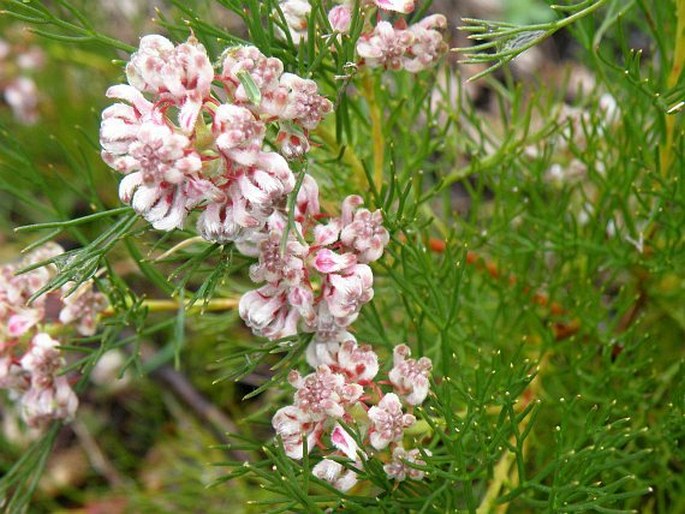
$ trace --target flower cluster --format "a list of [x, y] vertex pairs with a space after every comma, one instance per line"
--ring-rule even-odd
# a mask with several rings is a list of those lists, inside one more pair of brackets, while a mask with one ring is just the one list
[[[296, 460], [303, 457], [305, 446], [309, 452], [317, 446], [330, 456], [346, 457], [359, 468], [362, 458], [368, 459], [373, 452], [388, 461], [384, 468], [389, 477], [399, 481], [406, 478], [421, 479], [424, 473], [415, 467], [424, 464], [419, 449], [405, 450], [403, 442], [405, 430], [416, 422], [415, 416], [405, 411], [423, 403], [429, 392], [429, 376], [432, 366], [429, 358], [411, 359], [407, 345], [398, 345], [394, 351], [394, 364], [388, 375], [388, 381], [381, 382], [374, 380], [379, 372], [378, 355], [368, 346], [359, 346], [354, 340], [347, 340], [335, 351], [328, 354], [325, 363], [320, 362], [313, 373], [303, 377], [295, 370], [289, 374], [289, 383], [296, 388], [293, 404], [279, 409], [273, 417], [272, 423], [284, 446], [285, 453]], [[327, 457], [313, 467], [312, 473], [343, 491], [350, 489], [358, 480], [356, 472]], [[339, 422], [357, 427], [362, 443], [361, 447], [352, 436]], [[389, 384], [393, 391], [384, 393], [379, 384]]]
[[287, 220], [282, 213], [273, 213], [256, 248], [259, 261], [250, 268], [250, 276], [256, 283], [266, 282], [258, 289], [247, 293], [241, 298], [239, 307], [240, 315], [256, 334], [273, 340], [295, 335], [301, 330], [315, 334], [308, 353], [315, 359], [324, 354], [336, 351], [341, 342], [354, 338], [346, 329], [355, 321], [362, 306], [373, 298], [373, 275], [369, 263], [379, 259], [390, 236], [383, 226], [381, 213], [361, 208], [362, 198], [355, 195], [348, 196], [342, 203], [341, 216], [330, 219], [325, 225], [316, 223], [319, 213], [318, 188], [312, 177], [306, 176], [297, 197], [294, 229], [288, 230]]
[[[274, 210], [284, 205], [286, 195], [293, 190], [295, 179], [286, 159], [299, 158], [309, 150], [308, 134], [332, 108], [332, 103], [319, 94], [316, 83], [284, 71], [281, 60], [264, 56], [255, 46], [235, 47], [224, 51], [218, 71], [214, 69], [204, 47], [192, 37], [185, 43], [176, 46], [161, 35], [144, 36], [126, 67], [128, 83], [114, 86], [107, 91], [107, 96], [123, 101], [103, 110], [100, 137], [103, 158], [107, 164], [124, 175], [119, 191], [120, 198], [160, 231], [183, 227], [189, 211], [197, 207], [203, 208], [197, 224], [198, 231], [207, 241], [249, 243], [263, 230]], [[264, 139], [268, 126], [277, 126], [281, 153], [264, 149]], [[221, 88], [213, 87], [214, 82], [221, 84]]]
[[[446, 51], [448, 47], [443, 38], [443, 32], [448, 25], [445, 16], [439, 14], [431, 15], [414, 24], [408, 26], [405, 19], [401, 17], [393, 23], [381, 18], [381, 14], [395, 17], [414, 12], [416, 0], [366, 0], [359, 3], [360, 17], [367, 20], [357, 42], [356, 49], [361, 65], [373, 68], [381, 67], [385, 69], [396, 70], [405, 69], [413, 74], [432, 67]], [[306, 38], [308, 30], [308, 20], [311, 10], [311, 6], [308, 0], [281, 0], [280, 5], [293, 42], [297, 45]], [[354, 15], [355, 1], [345, 0], [341, 4], [333, 7], [328, 14], [328, 21], [336, 33], [348, 35]], [[369, 15], [374, 8], [378, 13], [377, 21], [374, 26], [370, 21], [373, 17]]]
[[26, 124], [34, 124], [38, 118], [38, 88], [29, 74], [43, 66], [44, 58], [42, 51], [37, 46], [30, 46], [23, 43], [13, 44], [0, 38], [0, 98], [10, 107], [15, 118], [20, 122]]
[[[279, 410], [272, 421], [290, 457], [301, 458], [305, 447], [324, 446], [323, 435], [330, 433], [332, 445], [354, 462], [363, 452], [337, 421], [358, 422], [364, 438], [375, 451], [391, 451], [386, 471], [393, 479], [420, 478], [421, 454], [402, 446], [404, 430], [415, 422], [414, 416], [402, 409], [421, 404], [428, 393], [429, 359], [410, 360], [408, 346], [396, 347], [394, 366], [387, 377], [394, 390], [385, 394], [374, 380], [379, 371], [378, 358], [369, 346], [359, 346], [349, 329], [363, 306], [374, 297], [371, 263], [379, 259], [390, 239], [381, 212], [364, 209], [362, 197], [352, 194], [343, 200], [338, 217], [321, 211], [318, 183], [305, 172], [296, 179], [287, 160], [301, 157], [310, 149], [308, 135], [332, 109], [331, 102], [319, 94], [316, 83], [284, 71], [281, 60], [264, 56], [255, 46], [231, 47], [221, 56], [219, 72], [214, 71], [204, 48], [192, 38], [177, 47], [160, 35], [145, 36], [125, 69], [129, 84], [110, 87], [107, 96], [122, 100], [103, 111], [100, 137], [103, 160], [125, 176], [120, 185], [120, 197], [159, 230], [170, 230], [183, 226], [190, 209], [201, 209], [196, 228], [204, 239], [222, 244], [231, 242], [240, 252], [257, 260], [250, 268], [250, 278], [261, 286], [241, 296], [238, 314], [256, 335], [275, 340], [306, 332], [312, 334], [306, 360], [317, 370], [304, 378], [293, 370], [288, 379], [297, 390], [294, 404]], [[358, 480], [338, 463], [325, 458], [313, 472], [346, 490]], [[306, 12], [307, 2], [281, 2], [281, 10], [291, 26]], [[267, 131], [275, 134], [279, 152], [265, 150], [264, 139]], [[378, 2], [379, 7], [392, 4], [397, 12], [410, 12], [409, 3]], [[285, 197], [290, 194], [290, 211]]]
[[71, 326], [80, 335], [91, 335], [95, 333], [97, 314], [107, 305], [104, 296], [94, 291], [89, 283], [85, 283], [69, 294], [73, 284], [65, 284], [61, 291], [38, 297], [29, 305], [31, 296], [45, 286], [56, 273], [54, 265], [39, 267], [22, 274], [15, 274], [19, 269], [33, 266], [63, 253], [63, 249], [55, 243], [45, 245], [30, 254], [20, 263], [0, 266], [0, 388], [8, 390], [11, 398], [19, 401], [22, 417], [30, 427], [41, 428], [52, 420], [72, 418], [79, 403], [66, 377], [58, 374], [64, 363], [59, 347], [59, 342], [46, 333], [44, 324]]

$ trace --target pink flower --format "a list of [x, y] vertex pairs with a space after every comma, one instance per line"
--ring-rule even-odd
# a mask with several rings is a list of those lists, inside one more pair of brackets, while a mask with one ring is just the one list
[[442, 33], [440, 32], [446, 28], [447, 22], [445, 16], [438, 14], [434, 14], [423, 19], [419, 22], [410, 26], [408, 30], [414, 35], [413, 41], [407, 50], [403, 63], [404, 68], [409, 72], [416, 73], [433, 66], [436, 62], [448, 49], [448, 45], [444, 42]]
[[222, 244], [226, 244], [233, 241], [239, 240], [244, 233], [244, 227], [238, 224], [235, 219], [233, 212], [233, 205], [231, 200], [224, 202], [215, 202], [208, 204], [198, 219], [197, 226], [197, 230], [201, 236], [205, 240]]
[[130, 104], [117, 103], [105, 109], [102, 114], [102, 121], [100, 129], [100, 143], [103, 149], [101, 155], [104, 161], [112, 168], [122, 173], [128, 173], [136, 169], [138, 162], [129, 155], [130, 146], [138, 140], [138, 133], [142, 123], [146, 121], [153, 121], [159, 124], [163, 123], [161, 113], [153, 110], [153, 104], [146, 100], [140, 92], [131, 86], [125, 85], [119, 85], [108, 88], [107, 97], [124, 100]]
[[369, 266], [365, 264], [356, 264], [339, 273], [333, 273], [327, 276], [328, 283], [325, 287], [324, 298], [333, 317], [339, 318], [338, 323], [344, 327], [355, 320], [362, 305], [370, 301], [373, 297], [373, 274]]
[[349, 332], [345, 328], [353, 321], [353, 317], [337, 318], [331, 314], [327, 301], [323, 301], [318, 303], [315, 317], [306, 323], [306, 330], [315, 334], [312, 344], [319, 344], [340, 343], [347, 340], [355, 340], [354, 336]]
[[310, 149], [310, 144], [308, 139], [302, 132], [282, 127], [276, 138], [276, 141], [280, 148], [280, 152], [286, 159], [291, 160], [302, 158]]
[[7, 325], [7, 332], [10, 337], [19, 337], [27, 332], [42, 320], [45, 314], [42, 308], [35, 309], [27, 308], [18, 308], [17, 313], [10, 316]]
[[303, 456], [304, 436], [307, 436], [307, 447], [309, 452], [311, 451], [320, 437], [322, 429], [321, 424], [314, 423], [309, 416], [299, 408], [295, 406], [287, 406], [278, 410], [272, 418], [272, 425], [277, 433], [281, 438], [283, 442], [285, 452], [288, 457], [295, 459], [301, 459]]
[[149, 35], [142, 38], [138, 51], [133, 54], [126, 68], [127, 77], [130, 84], [141, 91], [154, 93], [179, 105], [179, 125], [186, 134], [192, 132], [205, 98], [209, 96], [212, 81], [214, 77], [214, 72], [204, 47], [191, 36], [187, 42], [176, 47], [167, 39], [158, 35]]
[[356, 442], [349, 433], [336, 423], [331, 432], [331, 441], [334, 446], [345, 454], [350, 460], [357, 460], [360, 449]]
[[251, 111], [243, 107], [230, 104], [223, 104], [216, 110], [212, 127], [216, 141], [216, 145], [220, 152], [228, 158], [242, 165], [249, 166], [255, 164], [261, 151], [265, 130], [265, 124], [257, 119]]
[[314, 237], [315, 245], [320, 246], [328, 246], [333, 244], [338, 240], [341, 229], [341, 220], [338, 218], [334, 218], [326, 224], [321, 224], [314, 227]]
[[285, 106], [279, 117], [284, 120], [291, 120], [299, 124], [306, 129], [314, 129], [320, 122], [324, 116], [333, 110], [333, 105], [331, 101], [324, 97], [318, 94], [318, 86], [313, 80], [305, 79], [291, 73], [285, 73], [281, 76], [280, 85], [286, 89], [287, 93], [287, 97]]
[[27, 389], [29, 383], [27, 374], [11, 355], [0, 355], [0, 389], [5, 389], [15, 393], [17, 392], [21, 392]]
[[369, 439], [372, 446], [377, 450], [381, 450], [388, 446], [391, 442], [398, 441], [403, 437], [404, 429], [414, 424], [416, 419], [413, 415], [407, 414], [403, 414], [400, 401], [396, 394], [392, 393], [387, 393], [377, 405], [370, 408], [368, 412], [368, 416], [372, 424], [369, 430]]
[[412, 13], [415, 7], [416, 0], [373, 0], [373, 3], [378, 7], [383, 10], [393, 11], [398, 12], [404, 14]]
[[387, 230], [383, 226], [383, 219], [380, 211], [374, 211], [373, 213], [366, 209], [359, 209], [353, 214], [353, 219], [343, 226], [340, 237], [342, 243], [357, 252], [357, 258], [359, 262], [364, 263], [372, 262], [380, 258], [385, 248], [389, 241], [389, 235]]
[[145, 36], [141, 39], [138, 51], [132, 54], [129, 62], [126, 67], [126, 73], [129, 84], [141, 91], [154, 93], [158, 94], [166, 89], [166, 78], [167, 68], [173, 60], [175, 49], [174, 44], [165, 37], [153, 34]]
[[165, 182], [146, 184], [142, 172], [136, 172], [125, 176], [119, 186], [119, 196], [122, 202], [130, 204], [133, 209], [147, 220], [156, 230], [170, 231], [176, 228], [182, 228], [186, 219], [188, 210], [198, 205], [213, 188], [210, 182], [202, 180], [187, 181], [178, 185]]
[[20, 364], [24, 371], [30, 374], [32, 387], [43, 388], [49, 386], [54, 381], [54, 376], [59, 368], [64, 364], [59, 347], [59, 341], [52, 339], [47, 333], [38, 333], [33, 338], [29, 349], [20, 360]]
[[333, 29], [337, 32], [345, 34], [349, 32], [352, 19], [352, 10], [350, 5], [339, 5], [333, 7], [328, 14], [328, 19]]
[[294, 44], [298, 44], [307, 37], [308, 17], [311, 11], [311, 6], [308, 0], [279, 0], [279, 6], [284, 17]]
[[294, 217], [297, 222], [304, 223], [305, 220], [313, 218], [320, 213], [319, 196], [319, 189], [316, 181], [310, 174], [305, 174], [300, 188], [298, 192], [296, 200]]
[[299, 311], [288, 304], [286, 292], [280, 288], [268, 284], [258, 289], [247, 292], [241, 298], [239, 302], [239, 314], [246, 324], [257, 335], [272, 339], [278, 339], [295, 335], [297, 331], [297, 323], [300, 317]]
[[303, 260], [308, 252], [308, 247], [303, 245], [292, 235], [288, 239], [282, 255], [281, 251], [282, 233], [274, 231], [260, 244], [259, 262], [250, 267], [250, 276], [253, 282], [259, 283], [265, 281], [271, 283], [277, 283], [282, 281], [291, 286], [299, 285], [305, 278], [305, 265]]
[[330, 459], [325, 458], [312, 467], [312, 474], [318, 478], [327, 482], [340, 491], [345, 492], [349, 491], [358, 481], [356, 472], [349, 470], [339, 463]]
[[24, 124], [34, 124], [38, 119], [38, 90], [34, 81], [27, 77], [18, 77], [6, 84], [3, 97], [12, 110], [14, 117], [20, 122]]
[[413, 42], [414, 36], [409, 30], [395, 29], [389, 22], [381, 21], [375, 27], [373, 32], [362, 36], [357, 43], [357, 54], [364, 59], [366, 65], [372, 68], [378, 67], [382, 67], [393, 70], [401, 70], [403, 63], [403, 57], [407, 50]]
[[397, 392], [404, 397], [405, 401], [411, 405], [420, 405], [425, 399], [428, 393], [430, 387], [429, 376], [432, 366], [431, 360], [427, 357], [423, 357], [418, 360], [408, 358], [412, 353], [407, 345], [399, 345], [394, 348], [393, 357], [394, 365], [388, 375], [390, 381]]
[[[78, 333], [84, 336], [89, 336], [95, 334], [97, 327], [97, 314], [107, 307], [107, 299], [103, 294], [93, 290], [92, 283], [87, 282], [82, 284], [79, 288], [69, 295], [63, 298], [64, 305], [59, 314], [59, 321], [64, 324], [76, 323], [76, 329]], [[69, 282], [61, 288], [65, 295], [71, 288], [73, 284]]]
[[[192, 147], [189, 139], [183, 135], [175, 133], [165, 124], [161, 122], [146, 121], [139, 126], [135, 138], [130, 143], [125, 153], [119, 155], [116, 159], [116, 170], [126, 174], [136, 171], [140, 171], [143, 182], [149, 185], [165, 182], [171, 184], [181, 184], [187, 176], [199, 171], [203, 165], [199, 155]], [[103, 157], [107, 163], [109, 155], [103, 153]]]
[[[425, 474], [423, 470], [416, 469], [413, 465], [424, 466], [427, 464], [422, 460], [420, 451], [418, 449], [406, 450], [400, 446], [393, 448], [392, 461], [384, 465], [383, 468], [388, 477], [397, 481], [402, 481], [408, 478], [415, 480], [420, 480], [424, 478]], [[431, 453], [429, 450], [424, 450], [424, 453], [430, 457]]]
[[349, 253], [343, 254], [339, 254], [327, 248], [325, 248], [320, 250], [315, 254], [313, 262], [313, 267], [321, 273], [327, 274], [343, 272], [356, 264], [357, 260], [356, 255]]
[[356, 342], [352, 340], [347, 340], [341, 344], [337, 356], [338, 366], [345, 374], [350, 381], [364, 385], [370, 383], [377, 374], [379, 370], [378, 357], [369, 345], [358, 346]]
[[297, 371], [291, 371], [288, 380], [297, 390], [294, 397], [294, 404], [317, 421], [325, 419], [326, 417], [339, 418], [345, 414], [345, 406], [358, 400], [363, 392], [362, 386], [355, 384], [347, 384], [343, 375], [332, 372], [328, 366], [322, 365], [317, 368], [316, 372], [302, 378]]
[[47, 425], [50, 421], [58, 419], [72, 420], [78, 407], [78, 399], [68, 383], [67, 379], [62, 376], [55, 378], [50, 385], [42, 387], [33, 386], [21, 397], [22, 415], [29, 427], [41, 428]]
[[291, 192], [295, 184], [295, 179], [293, 174], [284, 158], [275, 152], [260, 152], [253, 167], [241, 169], [235, 181], [237, 187], [229, 189], [229, 194], [233, 202], [234, 215], [238, 224], [247, 227], [255, 227], [264, 223], [266, 219], [272, 212], [277, 203], [283, 201], [286, 195]]
[[278, 58], [264, 56], [255, 46], [229, 48], [224, 54], [222, 78], [232, 92], [237, 102], [246, 104], [250, 103], [250, 97], [240, 79], [240, 73], [248, 73], [259, 90], [262, 97], [262, 103], [267, 103], [274, 100], [271, 96], [277, 88], [279, 79], [283, 71], [283, 64]]

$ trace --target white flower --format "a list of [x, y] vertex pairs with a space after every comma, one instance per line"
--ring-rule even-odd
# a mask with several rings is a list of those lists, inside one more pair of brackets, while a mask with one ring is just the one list
[[430, 387], [429, 376], [432, 366], [431, 360], [427, 357], [423, 357], [418, 360], [408, 358], [412, 353], [407, 345], [399, 345], [394, 348], [393, 357], [394, 365], [388, 375], [390, 381], [397, 392], [404, 397], [405, 401], [411, 405], [420, 405], [425, 399], [428, 393]]
[[289, 305], [287, 300], [288, 294], [282, 289], [268, 284], [258, 289], [247, 292], [241, 298], [239, 302], [239, 314], [246, 324], [256, 334], [273, 340], [291, 336], [297, 334], [297, 323], [300, 317], [299, 311]]
[[332, 102], [318, 93], [318, 86], [313, 80], [305, 79], [291, 73], [284, 73], [280, 79], [280, 84], [287, 92], [286, 104], [279, 117], [285, 120], [291, 120], [299, 124], [306, 129], [314, 129], [320, 122], [324, 116], [333, 110], [333, 106]]
[[203, 199], [203, 193], [207, 194], [213, 187], [210, 182], [201, 180], [187, 181], [178, 185], [165, 182], [146, 184], [142, 172], [134, 172], [124, 177], [119, 186], [119, 196], [122, 202], [130, 204], [133, 209], [151, 223], [155, 229], [167, 231], [183, 227], [188, 211], [200, 203]]
[[17, 77], [5, 85], [4, 98], [6, 102], [10, 107], [16, 119], [22, 123], [27, 124], [34, 124], [38, 119], [38, 90], [34, 81], [27, 77]]
[[338, 325], [347, 326], [355, 320], [362, 306], [373, 298], [373, 274], [370, 267], [365, 264], [356, 264], [340, 272], [327, 275], [328, 282], [325, 286], [323, 294], [331, 315], [337, 318]]
[[415, 73], [433, 66], [439, 58], [442, 55], [447, 51], [448, 46], [444, 41], [441, 31], [447, 27], [447, 21], [444, 15], [439, 14], [435, 14], [422, 19], [417, 23], [410, 26], [408, 29], [414, 36], [411, 45], [408, 47], [406, 55], [403, 61], [403, 67], [410, 72]]
[[405, 14], [413, 12], [415, 6], [416, 0], [373, 0], [373, 3], [378, 7], [383, 10], [394, 11], [400, 13]]
[[296, 406], [287, 406], [278, 410], [272, 418], [272, 425], [277, 433], [282, 439], [286, 455], [294, 459], [300, 459], [303, 455], [304, 437], [306, 434], [308, 451], [312, 450], [321, 434], [322, 429], [321, 425], [313, 422], [310, 416]]
[[[278, 58], [264, 56], [255, 46], [246, 46], [230, 48], [223, 54], [223, 69], [221, 78], [227, 85], [232, 92], [237, 103], [250, 104], [250, 95], [240, 79], [240, 73], [248, 73], [261, 94], [261, 104], [259, 105], [263, 110], [270, 111], [265, 104], [274, 103], [279, 103], [273, 96], [279, 84], [279, 79], [283, 71], [283, 64]], [[285, 99], [283, 95], [281, 105], [275, 110], [280, 110]]]
[[357, 475], [353, 470], [348, 470], [341, 464], [333, 460], [324, 458], [312, 468], [312, 474], [318, 478], [329, 483], [334, 487], [342, 492], [347, 492], [358, 482]]
[[142, 38], [138, 51], [134, 53], [126, 67], [126, 72], [129, 83], [140, 91], [154, 93], [165, 99], [171, 100], [180, 107], [178, 116], [181, 129], [187, 133], [192, 132], [205, 98], [209, 95], [214, 72], [204, 47], [192, 37], [186, 42], [176, 47], [167, 39], [158, 35], [149, 35]]
[[[416, 469], [413, 465], [425, 466], [427, 464], [422, 459], [421, 453], [418, 449], [406, 450], [400, 446], [393, 448], [392, 461], [382, 467], [389, 478], [399, 481], [404, 481], [407, 477], [414, 480], [420, 480], [424, 478], [425, 474], [423, 470]], [[429, 450], [424, 450], [424, 453], [430, 457], [431, 453]]]
[[352, 220], [346, 222], [342, 228], [340, 235], [340, 239], [342, 243], [351, 248], [357, 253], [357, 260], [362, 263], [368, 263], [379, 259], [389, 241], [389, 233], [383, 226], [383, 219], [380, 211], [374, 211], [373, 213], [366, 209], [358, 209], [353, 215]]
[[417, 418], [410, 414], [403, 414], [401, 403], [397, 395], [393, 393], [387, 393], [380, 401], [377, 406], [371, 407], [368, 412], [368, 416], [372, 424], [369, 430], [369, 439], [372, 446], [377, 450], [381, 450], [388, 446], [391, 442], [398, 441], [403, 437], [404, 429], [414, 424]]
[[[63, 303], [63, 307], [59, 314], [59, 321], [64, 324], [75, 323], [77, 332], [84, 336], [88, 336], [92, 335], [96, 332], [97, 328], [96, 322], [98, 313], [106, 308], [107, 304], [106, 298], [103, 294], [93, 290], [92, 282], [85, 282], [79, 286], [77, 290], [62, 299]], [[72, 287], [74, 283], [68, 282], [61, 288], [65, 295]]]
[[370, 383], [377, 374], [379, 370], [378, 357], [369, 345], [358, 346], [356, 342], [352, 340], [347, 340], [341, 344], [337, 356], [338, 366], [347, 376], [350, 381], [362, 384]]
[[304, 412], [308, 414], [316, 421], [322, 420], [328, 417], [340, 418], [344, 415], [346, 405], [356, 402], [361, 396], [363, 389], [360, 385], [346, 383], [345, 377], [341, 374], [332, 372], [328, 366], [320, 365], [315, 372], [303, 378], [297, 371], [291, 371], [288, 377], [290, 384], [297, 389], [294, 398], [294, 404]]
[[378, 67], [382, 67], [393, 70], [398, 70], [402, 68], [404, 55], [414, 40], [414, 34], [408, 30], [396, 29], [388, 22], [384, 21], [380, 21], [371, 33], [363, 35], [357, 42], [357, 53], [363, 58], [366, 65], [372, 68]]
[[78, 407], [78, 399], [65, 377], [61, 376], [55, 378], [53, 382], [48, 386], [43, 387], [33, 386], [21, 397], [22, 415], [27, 424], [31, 427], [42, 428], [55, 419], [72, 420]]
[[279, 6], [284, 16], [287, 25], [289, 29], [292, 40], [296, 45], [307, 38], [308, 17], [311, 11], [311, 6], [308, 0], [279, 0]]
[[212, 127], [216, 142], [217, 149], [228, 158], [242, 165], [247, 166], [255, 164], [261, 151], [265, 130], [265, 124], [257, 119], [251, 111], [244, 107], [228, 104], [223, 104], [216, 110]]

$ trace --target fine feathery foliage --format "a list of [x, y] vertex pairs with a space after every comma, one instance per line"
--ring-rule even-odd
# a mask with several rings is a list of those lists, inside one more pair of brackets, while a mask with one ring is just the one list
[[[587, 0], [544, 6], [528, 26], [505, 20], [430, 18], [445, 2], [169, 0], [150, 13], [145, 2], [119, 10], [86, 0], [0, 0], [0, 39], [41, 48], [44, 63], [31, 74], [39, 92], [38, 123], [21, 126], [0, 101], [0, 235], [4, 263], [58, 241], [65, 251], [17, 264], [17, 277], [47, 274], [25, 299], [27, 312], [46, 301], [44, 318], [17, 336], [0, 310], [0, 410], [4, 427], [0, 432], [0, 505], [8, 512], [48, 512], [103, 508], [121, 512], [297, 512], [622, 512], [685, 513], [685, 271], [685, 72], [685, 0]], [[33, 330], [54, 337], [63, 360], [51, 380], [67, 377], [80, 403], [78, 410], [39, 423], [25, 413], [28, 393], [9, 385], [11, 351], [34, 350]], [[244, 68], [230, 76], [221, 66], [247, 45], [281, 62], [286, 80], [315, 82], [310, 119], [273, 109], [275, 94]], [[152, 123], [165, 144], [182, 148], [161, 180], [145, 178], [117, 198], [144, 166], [119, 149], [125, 137], [99, 118], [104, 108], [129, 125]], [[164, 66], [190, 51], [201, 83], [203, 51], [212, 69], [197, 112], [189, 117], [194, 97], [185, 75], [181, 95], [151, 84], [153, 46], [165, 47]], [[101, 303], [92, 332], [54, 313], [92, 285]], [[418, 43], [391, 59], [374, 53], [382, 29], [398, 41], [412, 30], [434, 41], [432, 58], [420, 62]], [[171, 173], [185, 166], [182, 177], [207, 196], [182, 204], [178, 220], [160, 207], [169, 195], [195, 194]], [[55, 490], [49, 479], [77, 453], [92, 470]], [[308, 384], [321, 384], [334, 370], [337, 404], [319, 396], [307, 407]], [[261, 131], [230, 147], [228, 133], [245, 130], [228, 106], [257, 121]], [[324, 339], [341, 333], [359, 343], [353, 358], [366, 362], [366, 371], [348, 371], [343, 362], [346, 341]], [[400, 411], [399, 433], [384, 438], [377, 419], [391, 411], [391, 399]], [[268, 195], [251, 183], [232, 188], [258, 161]], [[244, 197], [243, 215], [255, 226], [226, 229], [225, 221]], [[268, 269], [260, 232], [276, 240], [277, 269]], [[218, 237], [203, 221], [221, 200], [223, 231]], [[374, 238], [354, 233], [352, 217], [368, 214]], [[0, 89], [16, 72], [0, 55]], [[323, 305], [336, 328], [332, 336], [310, 319], [323, 319]], [[404, 383], [398, 360], [421, 371]], [[343, 307], [334, 304], [346, 287], [359, 289]], [[98, 378], [115, 353], [119, 358], [105, 381]], [[3, 295], [10, 279], [1, 275], [0, 309], [10, 304]], [[315, 314], [291, 295], [310, 295]], [[299, 27], [292, 20], [303, 3], [309, 7]], [[534, 73], [524, 68], [529, 56], [542, 61]], [[286, 164], [288, 178], [274, 180], [281, 162]], [[265, 313], [282, 291], [282, 307]], [[320, 234], [340, 223], [332, 239]], [[123, 394], [107, 389], [126, 382]], [[216, 163], [229, 163], [224, 176]]]

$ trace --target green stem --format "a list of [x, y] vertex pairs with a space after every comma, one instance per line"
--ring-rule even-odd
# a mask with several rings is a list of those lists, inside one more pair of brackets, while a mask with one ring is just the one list
[[[187, 308], [189, 312], [201, 311], [202, 312], [212, 312], [230, 310], [235, 309], [238, 304], [238, 300], [233, 298], [218, 298], [199, 305], [192, 305]], [[177, 312], [182, 303], [177, 300], [155, 299], [141, 301], [141, 305], [147, 308], [149, 312]], [[114, 309], [111, 305], [102, 312], [102, 316], [110, 316], [114, 314]], [[183, 303], [188, 305], [192, 302], [186, 299]]]
[[[671, 70], [667, 79], [667, 89], [670, 90], [676, 86], [682, 73], [685, 62], [685, 0], [676, 0], [676, 15], [677, 21], [675, 37], [675, 46]], [[675, 114], [666, 114], [666, 135], [665, 140], [660, 149], [660, 168], [662, 177], [666, 178], [668, 174], [673, 161], [673, 151], [676, 119]]]

